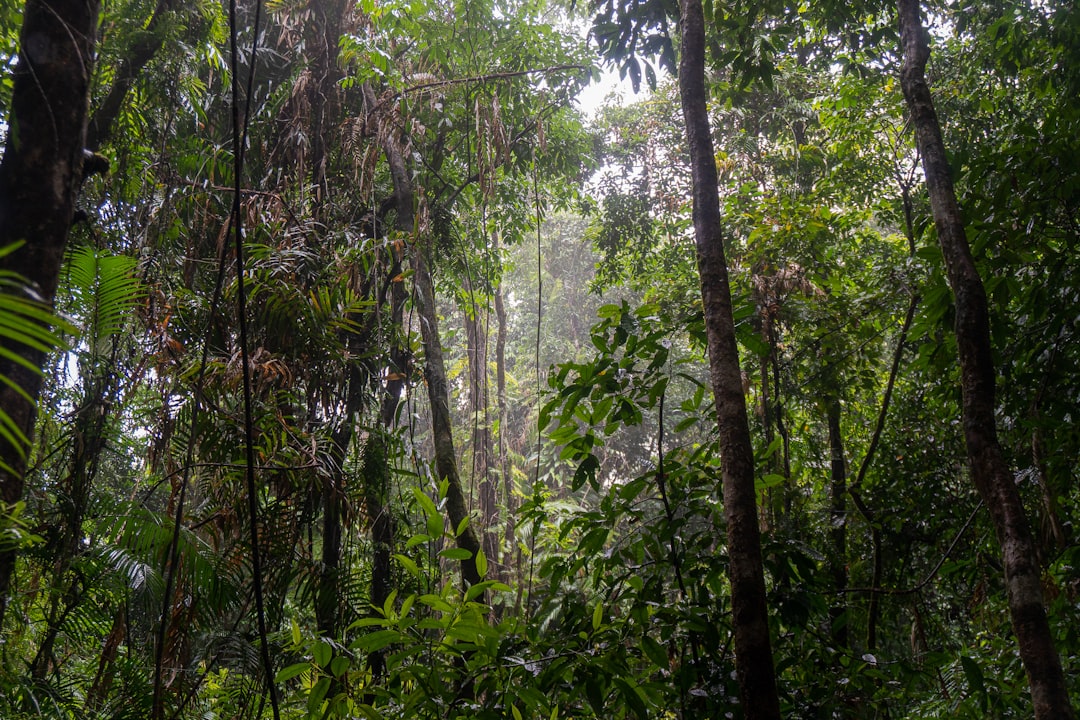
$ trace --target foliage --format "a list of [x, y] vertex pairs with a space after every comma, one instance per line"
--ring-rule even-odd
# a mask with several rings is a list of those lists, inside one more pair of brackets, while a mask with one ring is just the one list
[[[0, 275], [0, 335], [51, 352], [33, 444], [0, 414], [0, 436], [28, 449], [26, 496], [0, 508], [0, 549], [19, 550], [11, 603], [0, 632], [0, 715], [7, 717], [271, 717], [252, 601], [256, 581], [265, 590], [273, 677], [284, 718], [739, 718], [718, 447], [691, 230], [690, 179], [670, 41], [677, 23], [675, 2], [556, 3], [484, 1], [268, 2], [258, 52], [241, 56], [241, 75], [255, 65], [243, 197], [248, 315], [239, 319], [230, 238], [232, 165], [226, 13], [218, 2], [187, 6], [161, 28], [162, 46], [128, 89], [102, 149], [113, 169], [84, 181], [54, 315], [8, 274]], [[786, 717], [1028, 717], [1031, 707], [1006, 618], [1005, 588], [991, 526], [965, 469], [952, 305], [897, 81], [892, 11], [876, 4], [710, 2], [710, 107], [747, 407], [750, 414], [775, 666]], [[1038, 536], [1048, 615], [1068, 673], [1076, 671], [1078, 614], [1077, 351], [1077, 178], [1079, 15], [1070, 2], [936, 4], [932, 77], [969, 233], [990, 296], [1002, 441]], [[448, 522], [448, 484], [437, 470], [416, 294], [419, 248], [429, 248], [457, 456], [471, 515]], [[106, 4], [90, 109], [101, 107], [157, 6], [141, 0]], [[253, 577], [245, 483], [240, 320], [248, 325], [262, 578]], [[571, 103], [603, 60], [651, 92], [585, 119]], [[20, 8], [0, 8], [10, 71]], [[587, 12], [595, 55], [561, 5]], [[252, 41], [255, 5], [241, 3], [241, 46]], [[456, 543], [469, 526], [488, 542], [476, 556]], [[469, 588], [460, 579], [460, 561], [473, 560], [483, 580]]]

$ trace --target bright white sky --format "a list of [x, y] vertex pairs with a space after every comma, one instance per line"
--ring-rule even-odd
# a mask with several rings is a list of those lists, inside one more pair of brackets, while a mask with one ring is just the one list
[[587, 117], [592, 118], [608, 96], [614, 93], [621, 96], [622, 100], [617, 104], [622, 104], [633, 101], [634, 95], [628, 79], [620, 80], [617, 69], [605, 69], [599, 81], [593, 82], [582, 91], [577, 98], [578, 106]]

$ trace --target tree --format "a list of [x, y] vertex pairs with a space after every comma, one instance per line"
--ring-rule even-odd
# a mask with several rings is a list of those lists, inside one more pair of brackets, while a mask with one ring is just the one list
[[755, 463], [743, 390], [719, 204], [717, 173], [708, 117], [705, 82], [705, 23], [701, 4], [695, 0], [681, 0], [681, 55], [679, 65], [679, 80], [693, 179], [693, 219], [709, 357], [710, 376], [719, 427], [723, 490], [732, 598], [734, 646], [743, 707], [747, 718], [780, 718], [780, 709], [771, 649], [755, 489]]
[[923, 167], [948, 278], [955, 300], [956, 313], [955, 324], [962, 382], [964, 436], [972, 479], [990, 512], [1001, 549], [1013, 627], [1030, 684], [1035, 718], [1074, 718], [1059, 657], [1046, 616], [1036, 549], [1021, 497], [997, 438], [995, 392], [996, 379], [990, 335], [990, 322], [986, 294], [966, 237], [964, 220], [957, 199], [933, 100], [924, 73], [929, 55], [929, 36], [921, 21], [918, 0], [898, 0], [903, 58], [901, 82], [911, 115], [923, 161]]
[[[4, 258], [3, 269], [17, 273], [28, 281], [30, 292], [50, 305], [54, 298], [75, 202], [84, 175], [87, 108], [100, 3], [95, 0], [29, 0], [24, 8], [19, 57], [14, 74], [5, 151], [0, 170], [0, 247], [19, 241], [26, 244]], [[32, 438], [46, 350], [8, 341], [0, 363], [0, 375], [7, 379], [0, 391], [0, 407], [13, 419], [23, 438]], [[0, 499], [5, 503], [4, 514], [22, 499], [28, 447], [9, 435], [0, 440]], [[14, 569], [15, 549], [0, 547], [0, 627], [4, 620]]]

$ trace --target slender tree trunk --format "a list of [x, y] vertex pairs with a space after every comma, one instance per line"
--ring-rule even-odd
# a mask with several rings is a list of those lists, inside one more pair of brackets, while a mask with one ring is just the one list
[[[431, 409], [436, 468], [438, 478], [447, 482], [447, 513], [455, 531], [470, 515], [463, 491], [453, 439], [449, 400], [449, 390], [440, 339], [433, 281], [426, 255], [427, 243], [416, 236], [413, 219], [414, 192], [410, 173], [400, 149], [394, 138], [387, 136], [383, 142], [383, 148], [391, 174], [398, 206], [398, 228], [407, 226], [414, 242], [412, 259], [414, 272], [415, 300], [425, 358], [425, 373]], [[475, 529], [467, 522], [456, 538], [457, 547], [470, 551], [470, 557], [461, 561], [462, 578], [471, 585], [481, 582], [476, 559], [481, 549]], [[365, 96], [370, 107], [375, 107], [373, 93], [365, 87]], [[476, 599], [483, 603], [483, 595]]]
[[311, 124], [309, 136], [311, 169], [311, 181], [315, 191], [314, 204], [317, 209], [327, 201], [328, 188], [327, 175], [328, 145], [327, 138], [339, 105], [339, 93], [338, 83], [342, 76], [338, 63], [339, 43], [342, 34], [341, 27], [347, 4], [341, 0], [310, 0], [307, 6], [309, 20], [305, 24], [305, 48], [311, 60], [309, 67], [310, 79], [307, 85]]
[[1000, 447], [995, 426], [995, 370], [993, 365], [986, 294], [968, 243], [949, 168], [940, 127], [924, 71], [929, 55], [929, 36], [922, 24], [918, 0], [898, 0], [902, 51], [901, 85], [911, 114], [949, 284], [954, 294], [956, 313], [955, 327], [961, 372], [963, 429], [972, 479], [990, 513], [1002, 551], [1009, 607], [1020, 654], [1027, 673], [1037, 720], [1074, 718], [1057, 649], [1054, 644], [1046, 615], [1034, 540], [1014, 478]]
[[495, 288], [494, 305], [498, 324], [496, 343], [496, 376], [498, 415], [498, 455], [499, 471], [502, 481], [502, 489], [504, 513], [504, 539], [502, 561], [505, 577], [509, 578], [515, 554], [515, 500], [514, 485], [506, 442], [508, 429], [507, 422], [506, 362], [505, 353], [508, 328], [506, 311], [503, 298], [501, 281]]
[[470, 404], [472, 419], [473, 472], [479, 483], [480, 522], [482, 530], [482, 544], [486, 557], [494, 561], [498, 560], [498, 537], [497, 533], [498, 511], [497, 495], [492, 463], [494, 453], [492, 432], [489, 416], [488, 383], [487, 378], [488, 338], [479, 305], [475, 300], [475, 290], [467, 280], [465, 290], [470, 299], [464, 309], [464, 322], [467, 340], [466, 356], [470, 381]]
[[[390, 287], [391, 325], [394, 333], [390, 350], [390, 364], [380, 406], [380, 429], [371, 436], [365, 449], [364, 464], [365, 501], [371, 522], [372, 562], [371, 567], [371, 604], [383, 608], [393, 589], [392, 568], [391, 562], [396, 536], [396, 519], [390, 507], [389, 497], [391, 477], [388, 456], [388, 445], [397, 421], [402, 392], [409, 378], [410, 355], [401, 338], [407, 294], [401, 281], [393, 280]], [[402, 184], [402, 194], [394, 196], [397, 209], [396, 230], [411, 234], [413, 222], [413, 197], [407, 184]], [[386, 672], [385, 650], [375, 650], [368, 654], [368, 663], [374, 678], [381, 678]], [[392, 249], [390, 277], [399, 277], [401, 268], [402, 254], [396, 247]]]
[[323, 481], [322, 489], [323, 521], [321, 555], [318, 584], [316, 589], [314, 607], [318, 632], [325, 637], [336, 637], [339, 624], [342, 528], [342, 511], [345, 499], [345, 464], [349, 448], [353, 441], [363, 402], [363, 375], [355, 364], [349, 364], [346, 370], [345, 391], [346, 395], [344, 412], [339, 425], [332, 434], [332, 468]]
[[121, 645], [127, 635], [126, 608], [121, 608], [116, 611], [111, 629], [104, 642], [95, 677], [87, 694], [86, 705], [91, 714], [100, 709], [111, 688], [114, 675], [114, 666]]
[[[106, 445], [106, 431], [110, 419], [109, 408], [116, 406], [116, 389], [110, 386], [116, 379], [116, 373], [105, 371], [102, 378], [86, 377], [85, 396], [75, 413], [71, 460], [67, 475], [60, 487], [62, 520], [58, 528], [55, 542], [51, 544], [49, 555], [54, 561], [49, 618], [36, 657], [31, 664], [30, 675], [37, 680], [43, 679], [53, 660], [53, 648], [65, 621], [78, 603], [84, 600], [81, 590], [85, 580], [69, 574], [75, 558], [82, 553], [83, 526], [89, 504], [92, 489]], [[115, 367], [115, 345], [114, 355], [108, 362], [107, 368]]]
[[830, 609], [831, 627], [831, 637], [840, 649], [848, 646], [848, 630], [844, 616], [848, 608], [843, 593], [848, 585], [846, 534], [846, 522], [847, 470], [840, 424], [841, 420], [841, 406], [838, 398], [829, 398], [827, 409], [827, 418], [830, 449], [830, 524], [829, 535], [830, 557], [829, 563], [833, 586], [837, 600]]
[[[453, 439], [449, 400], [449, 389], [439, 334], [434, 288], [429, 265], [425, 253], [425, 243], [417, 242], [413, 257], [417, 312], [419, 319], [425, 358], [425, 373], [431, 410], [436, 469], [438, 480], [447, 482], [446, 504], [448, 517], [455, 532], [469, 517], [469, 511], [462, 487]], [[468, 522], [456, 538], [457, 546], [470, 552], [470, 557], [461, 561], [463, 579], [470, 585], [478, 584], [482, 579], [478, 571], [476, 558], [481, 549], [475, 529]]]
[[[53, 302], [83, 164], [89, 87], [100, 4], [99, 0], [27, 0], [23, 14], [19, 60], [15, 66], [8, 122], [7, 142], [0, 170], [0, 247], [20, 240], [27, 244], [2, 260], [2, 268], [21, 274], [47, 303]], [[12, 381], [21, 391], [0, 383], [0, 406], [28, 438], [32, 436], [46, 353], [5, 340], [5, 346], [23, 358], [29, 367], [8, 359], [0, 360], [0, 373]], [[22, 500], [27, 448], [0, 440], [0, 458], [9, 469], [0, 471], [0, 499], [9, 507]], [[2, 628], [14, 569], [15, 549], [0, 551], [0, 624]]]
[[682, 55], [679, 70], [679, 83], [691, 162], [693, 186], [693, 218], [709, 355], [710, 377], [716, 405], [722, 461], [723, 496], [728, 538], [729, 574], [732, 590], [732, 616], [736, 670], [746, 719], [780, 718], [775, 672], [772, 659], [755, 491], [754, 458], [745, 404], [722, 233], [716, 167], [707, 111], [707, 98], [704, 79], [705, 57], [705, 23], [700, 0], [681, 0]]

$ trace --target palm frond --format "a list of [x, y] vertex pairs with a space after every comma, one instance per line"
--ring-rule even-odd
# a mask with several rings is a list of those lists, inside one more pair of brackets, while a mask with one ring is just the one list
[[145, 292], [134, 271], [136, 263], [135, 259], [127, 256], [110, 254], [87, 247], [79, 247], [69, 252], [67, 277], [76, 313], [82, 321], [84, 338], [92, 347], [97, 343], [121, 332], [125, 324]]

